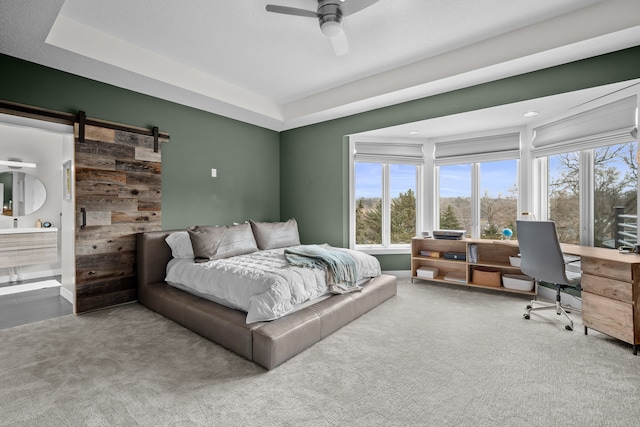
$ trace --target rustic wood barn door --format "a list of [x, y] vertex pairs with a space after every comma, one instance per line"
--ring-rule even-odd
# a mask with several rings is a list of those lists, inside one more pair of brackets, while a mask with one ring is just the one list
[[154, 136], [147, 135], [104, 127], [81, 124], [75, 124], [75, 201], [76, 219], [75, 242], [76, 291], [75, 312], [80, 313], [136, 300], [136, 233], [161, 229], [161, 158], [156, 127]]

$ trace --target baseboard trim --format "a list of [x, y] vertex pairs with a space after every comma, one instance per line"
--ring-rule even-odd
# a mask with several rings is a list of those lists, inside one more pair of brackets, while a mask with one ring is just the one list
[[398, 270], [396, 271], [384, 271], [381, 273], [386, 274], [393, 275], [399, 278], [411, 278], [411, 271], [409, 270]]
[[[21, 280], [31, 280], [35, 279], [48, 278], [61, 275], [61, 269], [55, 269], [53, 270], [45, 270], [33, 272], [25, 272], [21, 274]], [[0, 283], [10, 283], [12, 278], [11, 275], [0, 276]]]
[[62, 297], [73, 305], [74, 303], [74, 297], [73, 292], [64, 287], [64, 285], [60, 287], [60, 296]]
[[[582, 304], [581, 299], [575, 297], [575, 296], [562, 292], [562, 302], [563, 306], [569, 306], [577, 310], [582, 310]], [[542, 300], [546, 300], [555, 301], [556, 295], [556, 290], [548, 288], [544, 286], [538, 286], [537, 296]], [[396, 271], [383, 271], [384, 274], [388, 274], [393, 275], [399, 278], [411, 278], [411, 270], [398, 270]]]

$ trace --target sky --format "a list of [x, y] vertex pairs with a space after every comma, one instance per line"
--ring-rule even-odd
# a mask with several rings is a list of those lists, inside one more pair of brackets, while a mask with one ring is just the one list
[[[517, 186], [518, 160], [505, 160], [492, 162], [481, 162], [480, 167], [480, 177], [481, 197], [487, 190], [490, 197], [496, 197], [500, 195], [504, 197], [511, 195], [510, 191]], [[440, 166], [440, 197], [471, 197], [471, 164]], [[375, 163], [356, 163], [356, 198], [379, 198], [382, 194], [382, 165]], [[416, 167], [412, 165], [391, 165], [391, 197], [396, 198], [400, 192], [406, 192], [409, 188], [416, 192]], [[556, 156], [550, 156], [550, 163], [549, 168], [552, 178], [557, 177], [560, 172]], [[629, 167], [620, 159], [614, 159], [607, 165], [617, 168], [622, 176]], [[619, 156], [629, 155], [624, 150]]]
[[[491, 196], [496, 198], [500, 192], [503, 196], [509, 195], [509, 190], [516, 185], [517, 173], [517, 160], [495, 162], [484, 162], [481, 166], [481, 186], [483, 195], [486, 188]], [[440, 197], [470, 197], [471, 191], [471, 164], [440, 166]], [[356, 198], [370, 198], [381, 197], [382, 187], [382, 165], [374, 163], [356, 163]], [[391, 165], [391, 198], [397, 197], [400, 192], [406, 192], [409, 188], [416, 192], [416, 167], [411, 165]]]
[[[361, 198], [380, 198], [382, 195], [382, 164], [374, 163], [356, 163], [356, 199]], [[412, 165], [390, 165], [391, 178], [390, 179], [390, 191], [392, 199], [398, 196], [401, 192], [405, 193], [409, 188], [416, 192], [416, 166]]]

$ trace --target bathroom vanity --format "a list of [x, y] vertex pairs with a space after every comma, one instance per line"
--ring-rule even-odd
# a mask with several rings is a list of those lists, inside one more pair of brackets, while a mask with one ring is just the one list
[[58, 260], [58, 247], [57, 228], [12, 228], [10, 229], [0, 229], [0, 268], [15, 267], [28, 265], [54, 263]]

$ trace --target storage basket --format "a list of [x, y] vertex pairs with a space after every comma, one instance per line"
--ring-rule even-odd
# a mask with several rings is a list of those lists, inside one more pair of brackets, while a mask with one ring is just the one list
[[534, 287], [534, 279], [530, 277], [525, 275], [513, 274], [505, 274], [503, 278], [503, 284], [505, 288], [524, 291], [532, 291]]
[[495, 287], [501, 287], [501, 271], [498, 269], [487, 267], [475, 266], [472, 270], [472, 280], [473, 284], [484, 286]]

